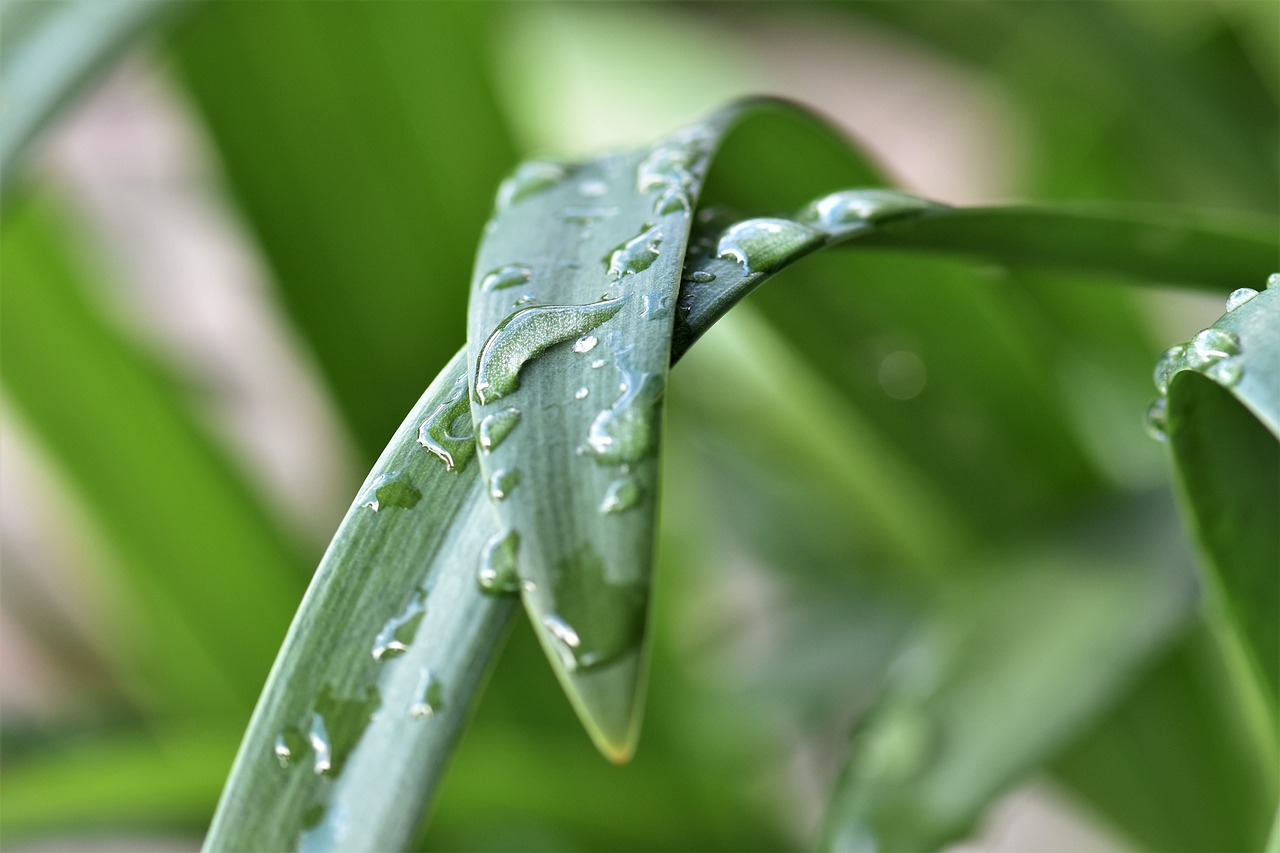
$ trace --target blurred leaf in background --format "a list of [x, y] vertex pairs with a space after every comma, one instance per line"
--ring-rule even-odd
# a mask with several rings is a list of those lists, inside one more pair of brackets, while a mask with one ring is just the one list
[[[1175, 206], [1205, 221], [1274, 230], [1280, 207], [1280, 8], [1269, 2], [954, 4], [60, 3], [17, 0], [0, 8], [4, 210], [0, 243], [0, 386], [6, 457], [0, 468], [4, 659], [0, 839], [202, 834], [254, 700], [324, 542], [365, 471], [416, 398], [465, 340], [464, 307], [474, 254], [499, 180], [519, 159], [641, 144], [734, 96], [764, 91], [792, 96], [831, 116], [879, 159], [895, 183], [948, 203], [1078, 201]], [[1216, 850], [1258, 847], [1275, 811], [1275, 773], [1241, 721], [1229, 672], [1198, 614], [1189, 550], [1169, 508], [1167, 460], [1141, 429], [1156, 354], [1222, 314], [1222, 300], [1167, 290], [1135, 293], [1115, 276], [981, 263], [881, 246], [822, 253], [749, 299], [691, 352], [671, 385], [651, 685], [644, 738], [630, 767], [611, 768], [591, 749], [525, 628], [515, 630], [451, 770], [423, 845], [453, 849], [792, 849], [868, 833], [889, 849], [934, 849], [981, 830], [985, 811], [1025, 778], [1049, 779], [1053, 803], [1073, 800], [1097, 849]], [[207, 200], [218, 216], [188, 216], [191, 231], [233, 232], [266, 281], [262, 326], [280, 357], [251, 347], [258, 324], [224, 333], [265, 376], [282, 357], [319, 403], [304, 410], [280, 392], [258, 456], [221, 425], [248, 410], [234, 374], [180, 354], [188, 325], [154, 293], [222, 291], [194, 262], [151, 292], [128, 287], [133, 258], [163, 255], [170, 231], [139, 232], [125, 245], [104, 221], [164, 188], [135, 179], [95, 198], [81, 166], [104, 159], [114, 133], [145, 142], [128, 156], [153, 161], [162, 147], [126, 133], [158, 112], [196, 139], [171, 184]], [[707, 187], [707, 200], [757, 214], [780, 213], [866, 175], [792, 164], [776, 139], [756, 138], [724, 153]], [[233, 317], [225, 301], [191, 298], [190, 311]], [[57, 688], [42, 693], [17, 682], [32, 671]], [[1001, 849], [1047, 845], [1034, 831]], [[1280, 261], [1233, 286], [1260, 286]], [[104, 73], [129, 48], [132, 71]]]

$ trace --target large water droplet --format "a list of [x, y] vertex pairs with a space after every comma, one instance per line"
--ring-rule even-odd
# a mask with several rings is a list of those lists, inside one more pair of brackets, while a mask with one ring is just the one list
[[568, 171], [564, 165], [556, 163], [540, 161], [531, 161], [521, 165], [507, 178], [503, 181], [498, 190], [496, 201], [496, 209], [501, 212], [520, 200], [557, 184], [567, 175]]
[[1232, 311], [1251, 300], [1258, 295], [1258, 291], [1252, 288], [1243, 287], [1235, 290], [1228, 296], [1225, 307], [1228, 312]]
[[530, 307], [516, 312], [501, 322], [483, 346], [478, 361], [475, 385], [476, 396], [483, 405], [510, 393], [519, 387], [519, 370], [530, 360], [553, 346], [591, 331], [615, 315], [620, 309], [625, 298], [586, 305]]
[[1188, 347], [1182, 343], [1169, 348], [1159, 357], [1153, 372], [1154, 383], [1160, 394], [1167, 394], [1168, 386], [1173, 376], [1181, 365]]
[[614, 583], [609, 580], [603, 559], [588, 546], [583, 546], [555, 566], [553, 572], [555, 596], [542, 620], [542, 626], [566, 669], [572, 671], [606, 666], [637, 648], [643, 636], [647, 598], [647, 585], [640, 583]]
[[424, 667], [421, 671], [418, 682], [415, 688], [412, 701], [409, 707], [409, 716], [415, 719], [424, 719], [432, 717], [444, 707], [443, 697], [444, 685], [432, 672], [429, 668]]
[[521, 415], [520, 411], [513, 407], [507, 407], [482, 418], [477, 433], [479, 446], [487, 453], [498, 447], [519, 422]]
[[855, 227], [913, 216], [942, 206], [913, 195], [892, 190], [876, 189], [838, 191], [814, 201], [805, 207], [799, 214], [800, 219], [828, 232], [848, 230]]
[[770, 218], [760, 218], [743, 221], [732, 226], [720, 237], [717, 246], [717, 257], [733, 259], [752, 272], [763, 272], [768, 271], [793, 258], [797, 253], [816, 246], [824, 240], [820, 233], [806, 226], [790, 220]]
[[643, 489], [635, 478], [630, 476], [626, 476], [615, 480], [610, 484], [599, 507], [599, 511], [604, 514], [614, 514], [623, 512], [637, 504], [643, 493]]
[[428, 417], [420, 426], [418, 442], [443, 461], [449, 470], [464, 468], [475, 452], [475, 444], [471, 429], [470, 410], [467, 398], [467, 381], [464, 375], [452, 388], [449, 395]]
[[1198, 332], [1192, 339], [1187, 356], [1192, 367], [1201, 368], [1219, 360], [1240, 354], [1241, 350], [1238, 337], [1233, 333], [1223, 329], [1211, 327]]
[[371, 652], [374, 659], [379, 661], [397, 656], [407, 651], [427, 609], [426, 596], [422, 591], [416, 591], [402, 612], [390, 618], [376, 636]]
[[624, 373], [623, 391], [620, 397], [607, 409], [600, 412], [590, 425], [586, 443], [580, 452], [591, 456], [601, 463], [634, 463], [645, 457], [653, 450], [655, 409], [664, 389], [662, 378], [656, 374], [644, 374], [638, 377]]
[[662, 230], [656, 226], [647, 228], [639, 234], [615, 248], [607, 257], [607, 272], [615, 281], [627, 275], [636, 274], [649, 268], [659, 255], [659, 247], [662, 241]]
[[1145, 418], [1145, 429], [1152, 438], [1162, 442], [1167, 439], [1167, 397], [1161, 395], [1154, 400], [1148, 408]]
[[515, 593], [520, 590], [520, 579], [517, 572], [516, 556], [519, 546], [519, 534], [513, 530], [505, 534], [496, 534], [489, 539], [481, 553], [481, 563], [477, 578], [478, 584], [482, 591], [493, 595]]
[[385, 507], [397, 507], [406, 509], [414, 507], [422, 497], [421, 492], [398, 472], [394, 471], [377, 476], [362, 495], [361, 506], [369, 508], [376, 512]]
[[499, 469], [490, 477], [489, 494], [496, 501], [504, 500], [520, 482], [521, 476], [519, 469]]
[[481, 282], [481, 290], [487, 292], [496, 291], [518, 286], [525, 284], [532, 278], [533, 272], [529, 266], [521, 264], [510, 264], [495, 269], [485, 275]]
[[1239, 359], [1229, 358], [1216, 361], [1204, 369], [1204, 375], [1224, 387], [1233, 387], [1240, 382], [1244, 374], [1244, 369]]

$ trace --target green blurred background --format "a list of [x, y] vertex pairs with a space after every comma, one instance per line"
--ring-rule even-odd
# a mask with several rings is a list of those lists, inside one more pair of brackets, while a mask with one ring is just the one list
[[[906, 188], [950, 204], [1102, 200], [1274, 223], [1279, 212], [1280, 5], [1249, 0], [1141, 2], [575, 3], [123, 3], [119, 17], [76, 22], [88, 4], [19, 0], [0, 6], [0, 66], [7, 130], [0, 268], [0, 584], [0, 840], [15, 847], [158, 838], [176, 850], [197, 845], [260, 686], [311, 572], [359, 482], [413, 401], [461, 344], [471, 261], [498, 180], [524, 156], [577, 154], [642, 143], [738, 94], [785, 94], [830, 115]], [[855, 760], [841, 785], [892, 850], [943, 846], [976, 830], [980, 850], [1240, 850], [1258, 845], [1274, 810], [1272, 762], [1252, 749], [1198, 612], [1192, 563], [1168, 495], [1165, 456], [1141, 429], [1155, 355], [1221, 314], [1221, 300], [1073, 276], [868, 250], [816, 257], [748, 301], [682, 363], [670, 392], [655, 650], [645, 733], [635, 762], [618, 770], [593, 752], [524, 627], [516, 631], [456, 759], [423, 844], [444, 849], [791, 849], [811, 845], [853, 739]], [[89, 58], [84, 88], [47, 120], [21, 99]], [[30, 144], [11, 143], [14, 128], [44, 126]]]

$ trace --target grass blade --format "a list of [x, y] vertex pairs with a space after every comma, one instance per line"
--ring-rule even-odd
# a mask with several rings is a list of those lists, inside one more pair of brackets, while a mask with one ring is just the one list
[[[1280, 517], [1280, 478], [1257, 474], [1280, 470], [1280, 346], [1275, 332], [1280, 316], [1280, 286], [1273, 286], [1248, 299], [1248, 289], [1233, 294], [1228, 313], [1186, 345], [1173, 348], [1161, 360], [1156, 377], [1161, 396], [1152, 407], [1158, 430], [1166, 431], [1180, 489], [1183, 510], [1201, 554], [1211, 620], [1232, 667], [1242, 699], [1251, 712], [1254, 735], [1263, 754], [1280, 757], [1280, 631], [1275, 618], [1275, 601], [1280, 598], [1280, 541], [1275, 534], [1275, 520]], [[1272, 778], [1273, 791], [1280, 779]]]

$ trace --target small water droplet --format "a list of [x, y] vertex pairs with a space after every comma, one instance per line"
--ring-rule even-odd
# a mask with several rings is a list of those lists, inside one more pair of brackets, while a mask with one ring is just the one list
[[603, 219], [615, 217], [620, 213], [620, 209], [616, 207], [603, 207], [571, 206], [562, 209], [559, 213], [560, 218], [567, 222], [571, 222], [589, 226]]
[[732, 226], [724, 232], [717, 244], [717, 258], [730, 258], [741, 264], [750, 272], [762, 272], [771, 270], [800, 252], [818, 245], [824, 239], [820, 233], [804, 225], [785, 219], [762, 218], [743, 221]]
[[594, 349], [599, 342], [597, 337], [593, 335], [589, 335], [578, 339], [574, 344], [573, 348], [576, 353], [587, 353]]
[[481, 290], [485, 292], [492, 292], [522, 285], [530, 281], [534, 272], [529, 266], [522, 264], [510, 264], [495, 269], [486, 274], [481, 282]]
[[477, 576], [477, 583], [483, 592], [494, 595], [515, 593], [520, 591], [520, 579], [517, 572], [516, 559], [520, 538], [517, 531], [513, 530], [505, 534], [495, 534], [487, 541], [481, 555], [481, 564]]
[[1162, 442], [1167, 440], [1167, 396], [1161, 395], [1154, 400], [1148, 408], [1145, 418], [1145, 428], [1148, 434], [1154, 439]]
[[1252, 288], [1247, 287], [1243, 287], [1235, 290], [1229, 295], [1226, 301], [1226, 310], [1229, 312], [1238, 308], [1242, 305], [1248, 302], [1258, 295], [1258, 291]]
[[362, 495], [361, 506], [371, 509], [376, 512], [385, 507], [411, 508], [415, 506], [422, 496], [420, 491], [398, 472], [393, 471], [377, 476]]
[[1244, 368], [1238, 359], [1232, 358], [1226, 358], [1215, 362], [1204, 369], [1204, 375], [1224, 387], [1234, 387], [1243, 378]]
[[1190, 348], [1187, 355], [1192, 367], [1201, 368], [1219, 360], [1239, 354], [1241, 350], [1238, 337], [1233, 333], [1223, 329], [1211, 327], [1198, 332], [1192, 339]]
[[627, 275], [637, 274], [649, 268], [659, 255], [659, 247], [663, 238], [660, 227], [647, 227], [641, 233], [620, 245], [610, 252], [606, 258], [607, 272], [616, 281]]
[[314, 755], [313, 770], [318, 775], [327, 775], [333, 768], [332, 750], [326, 725], [324, 720], [320, 713], [316, 712], [311, 715], [311, 722], [308, 734], [308, 740]]
[[409, 717], [416, 719], [424, 719], [432, 717], [444, 707], [443, 697], [444, 685], [432, 672], [429, 668], [424, 667], [421, 671], [418, 682], [415, 688], [412, 701], [409, 707]]
[[511, 432], [520, 420], [521, 412], [513, 407], [507, 407], [484, 417], [481, 421], [477, 432], [479, 445], [485, 453], [492, 452]]
[[607, 361], [603, 358], [598, 358], [593, 360], [590, 365], [591, 369], [598, 369], [604, 367]]
[[627, 476], [613, 481], [609, 486], [598, 510], [604, 514], [614, 514], [621, 513], [636, 505], [643, 493], [643, 489], [633, 477]]
[[1167, 393], [1169, 383], [1183, 361], [1187, 348], [1186, 344], [1179, 344], [1165, 350], [1157, 361], [1153, 374], [1153, 379], [1158, 392], [1162, 395]]
[[852, 228], [916, 215], [942, 206], [913, 195], [892, 190], [876, 189], [864, 189], [836, 192], [814, 201], [805, 207], [799, 214], [800, 219], [828, 232], [848, 230]]
[[709, 283], [716, 279], [716, 274], [706, 271], [697, 270], [687, 273], [684, 277], [685, 280], [698, 284]]
[[470, 433], [470, 410], [467, 398], [467, 381], [465, 375], [456, 382], [445, 401], [438, 406], [420, 426], [418, 442], [445, 463], [447, 469], [464, 468], [474, 453], [474, 437]]
[[608, 190], [608, 185], [604, 181], [596, 179], [588, 179], [579, 183], [577, 188], [580, 195], [587, 197], [598, 197], [606, 194]]
[[689, 195], [683, 189], [676, 187], [668, 188], [654, 205], [654, 212], [658, 215], [663, 215], [690, 210], [691, 206]]
[[619, 298], [588, 305], [542, 306], [521, 309], [503, 320], [482, 347], [477, 366], [475, 388], [477, 398], [482, 405], [511, 393], [519, 387], [519, 370], [530, 360], [551, 347], [591, 331], [615, 315], [626, 298]]
[[575, 399], [578, 400], [586, 399], [589, 395], [590, 391], [586, 386], [582, 386], [575, 393]]
[[523, 199], [557, 184], [567, 176], [567, 169], [563, 164], [541, 161], [531, 161], [520, 165], [499, 187], [496, 200], [496, 209], [500, 212], [505, 210], [515, 203]]
[[520, 482], [521, 476], [519, 469], [513, 468], [511, 469], [501, 469], [495, 472], [490, 478], [489, 493], [492, 498], [497, 501], [504, 500]]
[[562, 662], [567, 670], [571, 672], [576, 670], [578, 665], [577, 657], [574, 652], [581, 644], [581, 639], [575, 629], [557, 614], [552, 613], [544, 617], [542, 621], [543, 626], [557, 642]]
[[308, 746], [308, 740], [296, 726], [288, 726], [276, 737], [273, 747], [273, 753], [281, 767], [289, 767], [294, 765], [299, 759]]
[[371, 652], [373, 658], [378, 661], [395, 657], [407, 651], [425, 614], [427, 607], [425, 594], [419, 590], [412, 597], [402, 612], [390, 618], [376, 636]]
[[629, 463], [638, 461], [650, 453], [654, 448], [653, 436], [655, 408], [664, 390], [662, 378], [656, 374], [644, 374], [638, 377], [624, 373], [624, 381], [620, 384], [621, 396], [608, 408], [600, 412], [590, 425], [586, 445], [578, 452], [591, 456], [599, 463]]
[[1267, 281], [1266, 288], [1268, 289], [1280, 287], [1280, 272], [1270, 274]]

